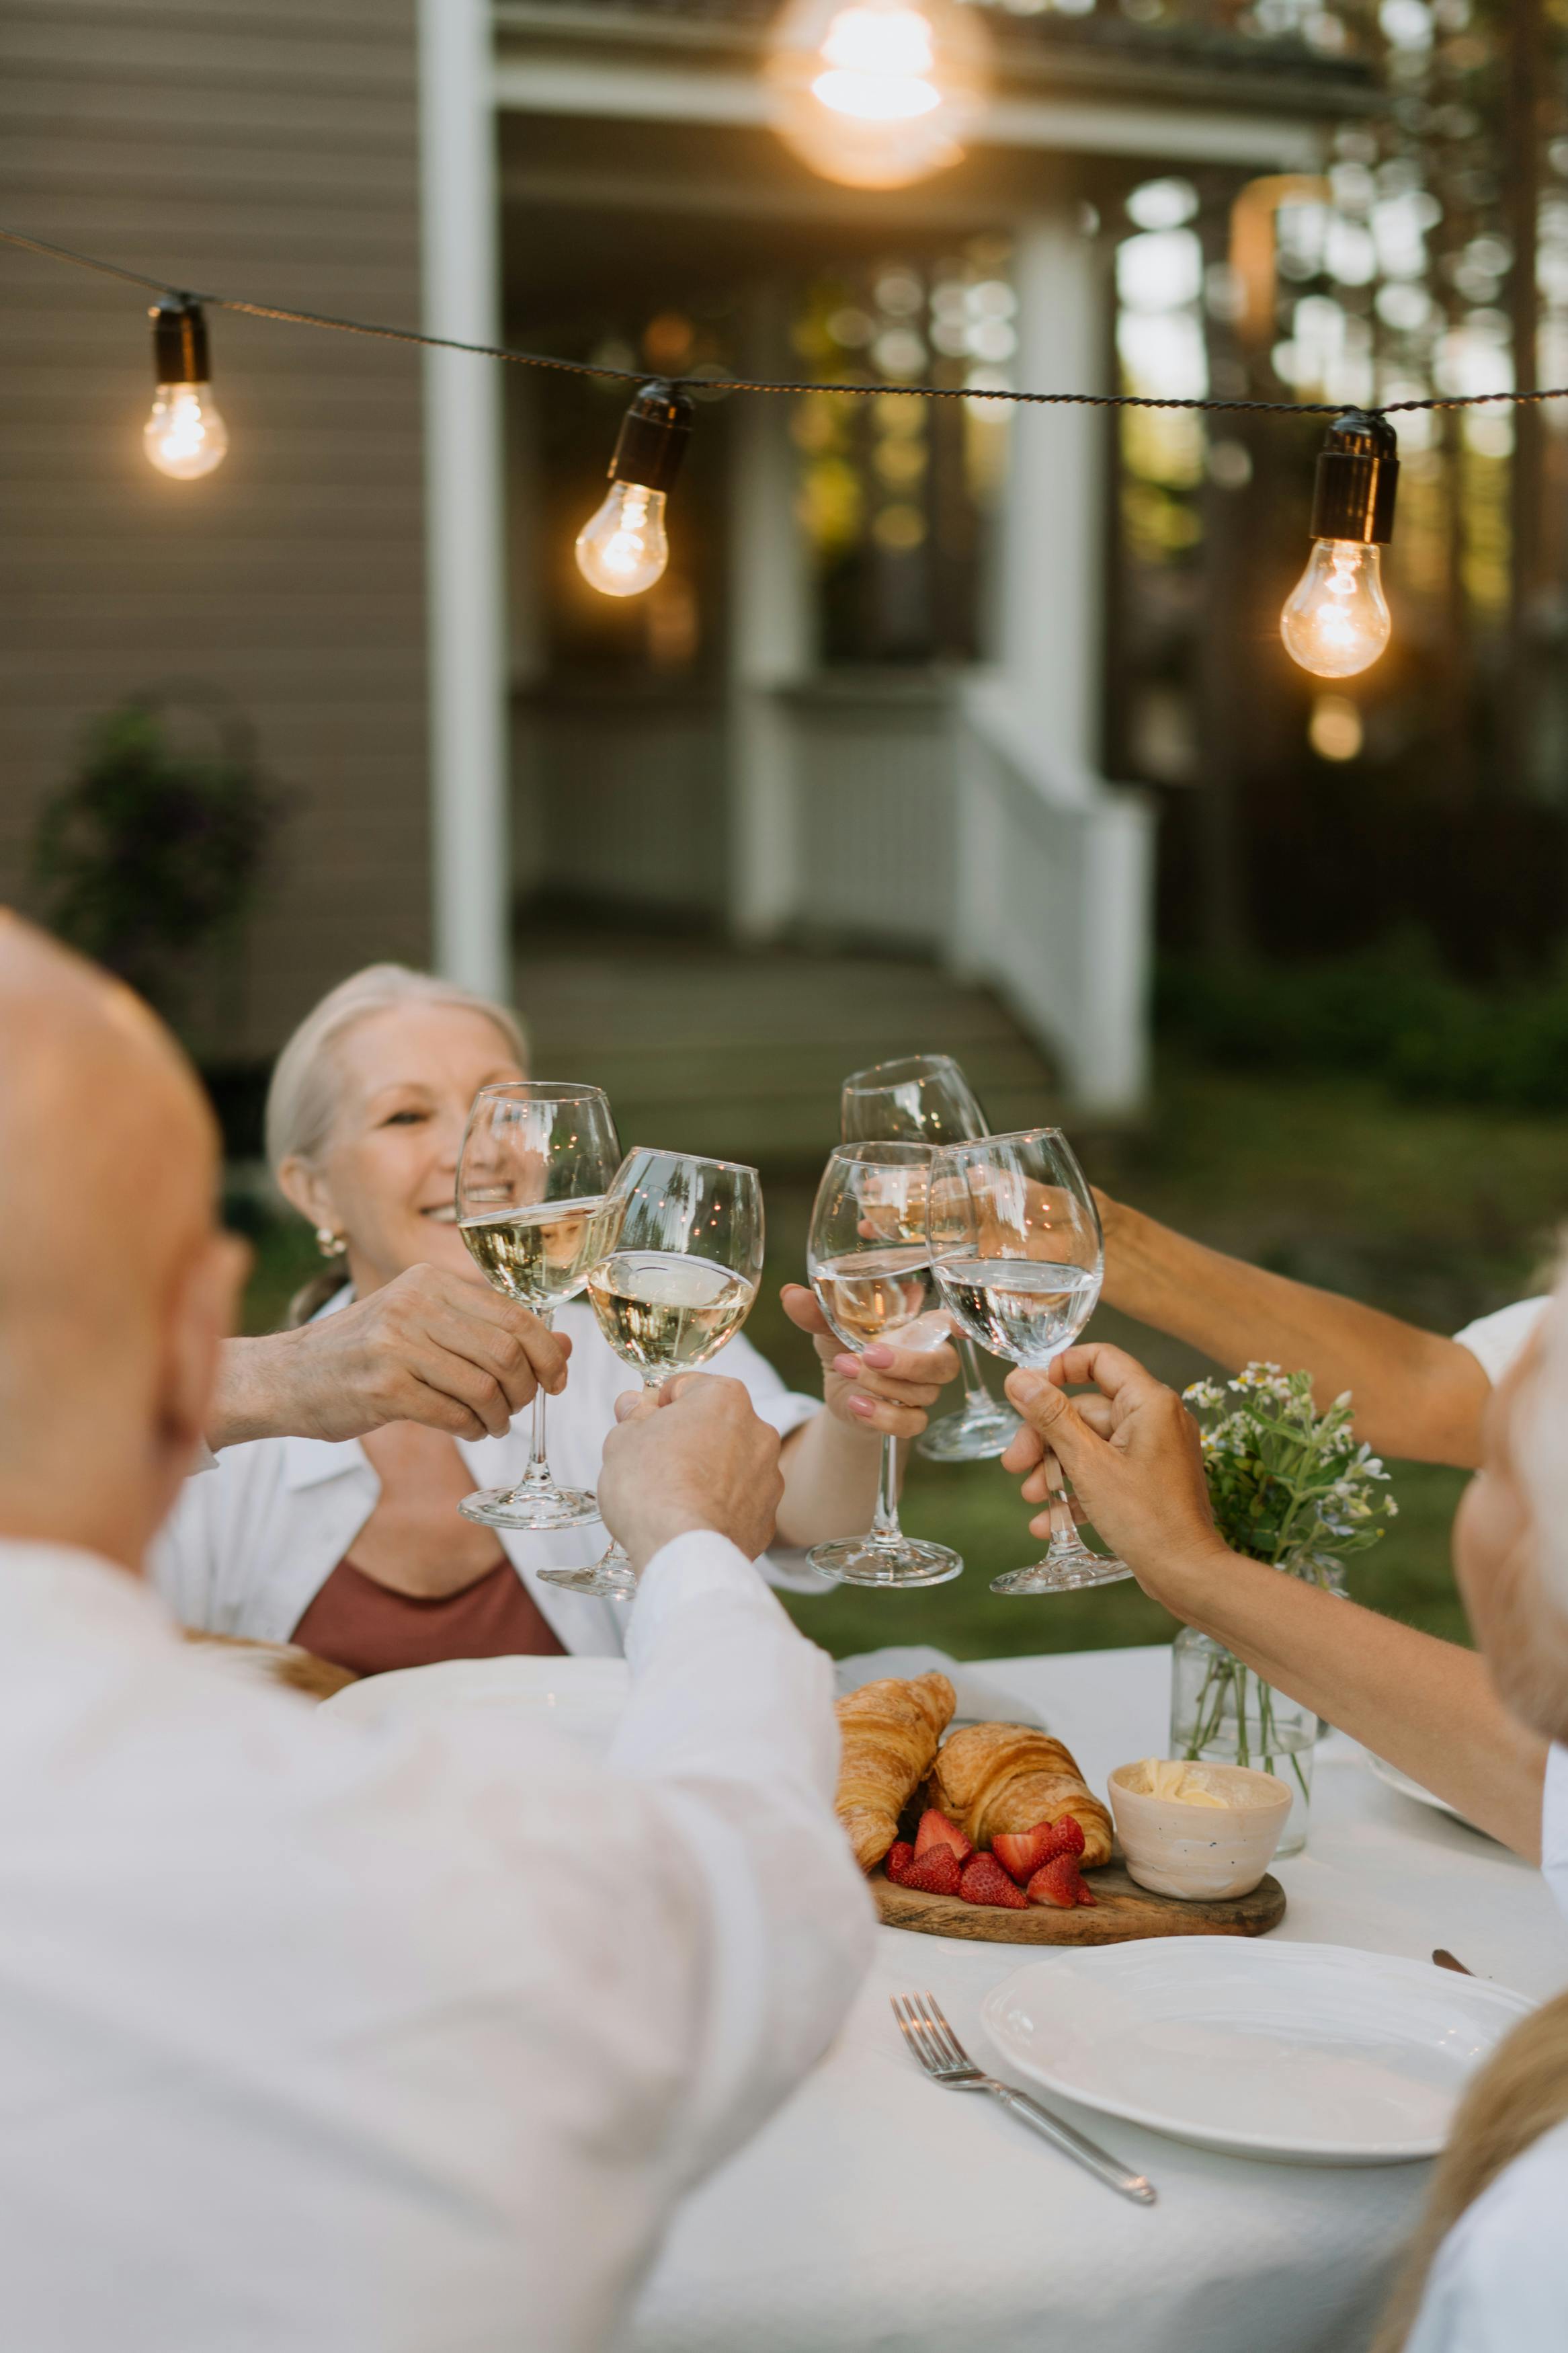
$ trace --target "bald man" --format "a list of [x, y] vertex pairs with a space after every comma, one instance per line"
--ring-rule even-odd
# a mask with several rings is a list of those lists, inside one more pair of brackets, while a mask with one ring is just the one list
[[504, 1715], [405, 1736], [364, 1733], [282, 1692], [237, 1684], [183, 1642], [139, 1575], [143, 1552], [191, 1463], [244, 1261], [241, 1247], [214, 1231], [215, 1138], [190, 1074], [144, 1008], [13, 917], [0, 916], [0, 2301], [16, 2353], [483, 2353], [599, 2347], [615, 2332], [680, 2191], [759, 2123], [819, 2053], [846, 2009], [870, 1947], [870, 1907], [831, 1810], [837, 1757], [827, 1661], [796, 1636], [750, 1565], [771, 1532], [779, 1446], [736, 1383], [694, 1378], [630, 1409], [606, 1446], [602, 1504], [643, 1580], [630, 1620], [631, 1699], [605, 1757]]

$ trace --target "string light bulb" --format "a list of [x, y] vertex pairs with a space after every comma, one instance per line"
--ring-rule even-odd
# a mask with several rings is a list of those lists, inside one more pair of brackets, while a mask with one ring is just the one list
[[775, 97], [775, 127], [783, 140], [816, 171], [846, 185], [883, 188], [906, 186], [959, 161], [963, 139], [984, 100], [989, 77], [989, 42], [976, 8], [948, 0], [789, 0], [772, 37], [768, 74]]
[[1331, 424], [1318, 459], [1310, 531], [1314, 543], [1306, 569], [1283, 608], [1280, 626], [1283, 641], [1293, 660], [1316, 676], [1340, 679], [1360, 673], [1379, 658], [1389, 641], [1393, 626], [1382, 583], [1380, 550], [1392, 537], [1398, 469], [1396, 435], [1385, 417], [1364, 412], [1349, 410]]
[[150, 462], [165, 475], [182, 481], [202, 478], [221, 463], [228, 448], [227, 429], [212, 396], [205, 322], [200, 305], [184, 296], [172, 295], [152, 309], [155, 393], [152, 410], [143, 429], [143, 446]]
[[665, 571], [669, 555], [665, 517], [667, 495], [678, 474], [691, 429], [693, 406], [688, 398], [667, 383], [658, 380], [644, 384], [624, 417], [609, 469], [610, 489], [600, 507], [576, 537], [574, 556], [583, 576], [600, 593], [617, 597], [636, 596], [652, 586]]

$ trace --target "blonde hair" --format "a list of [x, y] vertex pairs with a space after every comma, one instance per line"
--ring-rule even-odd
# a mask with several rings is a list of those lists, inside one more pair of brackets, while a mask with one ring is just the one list
[[1402, 2353], [1416, 2319], [1433, 2262], [1444, 2239], [1464, 2213], [1509, 2167], [1541, 2138], [1568, 2118], [1568, 1994], [1548, 2002], [1514, 2029], [1471, 2085], [1456, 2114], [1447, 2147], [1438, 2163], [1424, 2212], [1371, 2353]]
[[[298, 1026], [277, 1058], [268, 1089], [265, 1116], [266, 1152], [274, 1177], [288, 1159], [317, 1163], [326, 1147], [342, 1102], [343, 1074], [337, 1049], [352, 1029], [375, 1015], [409, 1007], [442, 1007], [476, 1013], [491, 1021], [521, 1067], [527, 1067], [527, 1039], [522, 1021], [512, 1009], [455, 983], [395, 963], [367, 966], [333, 987]], [[288, 1318], [290, 1326], [307, 1320], [348, 1281], [342, 1267], [329, 1266], [310, 1280], [291, 1300]]]

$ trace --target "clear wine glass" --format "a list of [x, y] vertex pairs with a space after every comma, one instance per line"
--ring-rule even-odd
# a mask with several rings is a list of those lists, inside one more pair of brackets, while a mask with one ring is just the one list
[[[555, 1307], [580, 1290], [604, 1247], [606, 1198], [620, 1155], [608, 1100], [598, 1087], [540, 1081], [497, 1083], [479, 1092], [471, 1108], [458, 1166], [456, 1201], [459, 1232], [491, 1286], [525, 1305], [549, 1327]], [[494, 1527], [534, 1531], [567, 1527], [599, 1518], [596, 1498], [589, 1492], [557, 1486], [549, 1470], [545, 1444], [545, 1391], [539, 1387], [534, 1397], [530, 1461], [515, 1487], [478, 1490], [458, 1506], [464, 1516]]]
[[[1079, 1163], [1059, 1129], [1037, 1128], [942, 1150], [933, 1163], [929, 1218], [933, 1267], [942, 1303], [954, 1320], [985, 1348], [1017, 1364], [1045, 1369], [1074, 1341], [1098, 1303], [1103, 1272], [1103, 1240], [1095, 1202]], [[1132, 1574], [1121, 1560], [1095, 1553], [1079, 1536], [1060, 1463], [1049, 1449], [1044, 1458], [1050, 1499], [1051, 1538], [1043, 1560], [995, 1578], [991, 1590], [1007, 1594], [1058, 1593], [1118, 1581]]]
[[[759, 1172], [742, 1165], [640, 1147], [628, 1153], [610, 1186], [599, 1255], [586, 1274], [586, 1293], [605, 1339], [652, 1390], [675, 1373], [694, 1369], [710, 1360], [742, 1325], [755, 1299], [763, 1271], [764, 1239], [763, 1207]], [[541, 1569], [540, 1577], [574, 1591], [625, 1599], [636, 1593], [636, 1580], [624, 1550], [614, 1542], [598, 1562], [584, 1569]]]
[[[919, 1054], [875, 1065], [849, 1075], [841, 1088], [841, 1133], [845, 1142], [882, 1140], [922, 1143], [937, 1148], [985, 1137], [990, 1133], [984, 1112], [953, 1057]], [[989, 1390], [973, 1343], [965, 1333], [955, 1334], [965, 1390], [963, 1406], [932, 1421], [916, 1442], [916, 1451], [926, 1459], [952, 1461], [990, 1460], [1004, 1452], [1020, 1426], [1017, 1415]]]
[[[808, 1245], [808, 1270], [814, 1293], [835, 1335], [855, 1352], [906, 1331], [931, 1303], [932, 1283], [927, 1209], [932, 1156], [929, 1145], [869, 1141], [839, 1146], [829, 1157], [814, 1205]], [[867, 1535], [817, 1545], [807, 1556], [815, 1569], [836, 1581], [888, 1588], [923, 1587], [947, 1581], [962, 1573], [963, 1556], [943, 1546], [905, 1536], [899, 1523], [897, 1441], [889, 1435], [882, 1441], [879, 1490], [872, 1526]]]

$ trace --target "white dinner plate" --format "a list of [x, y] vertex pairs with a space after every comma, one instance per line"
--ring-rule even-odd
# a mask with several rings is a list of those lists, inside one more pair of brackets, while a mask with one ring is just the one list
[[509, 1712], [551, 1721], [560, 1731], [598, 1752], [608, 1746], [629, 1694], [629, 1671], [624, 1659], [591, 1657], [515, 1655], [472, 1661], [457, 1660], [368, 1677], [345, 1687], [322, 1704], [363, 1722], [387, 1723], [489, 1712]]
[[1042, 2085], [1090, 2106], [1208, 2148], [1283, 2162], [1365, 2165], [1410, 2161], [1437, 2153], [1465, 2080], [1532, 2004], [1524, 1996], [1424, 1963], [1335, 1946], [1182, 1936], [1063, 1951], [1022, 1968], [988, 1994], [982, 2021], [1006, 2060]]
[[1365, 1760], [1374, 1776], [1396, 1792], [1427, 1808], [1445, 1814], [1484, 1837], [1491, 1836], [1451, 1804], [1379, 1757], [1366, 1750]]

